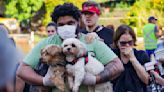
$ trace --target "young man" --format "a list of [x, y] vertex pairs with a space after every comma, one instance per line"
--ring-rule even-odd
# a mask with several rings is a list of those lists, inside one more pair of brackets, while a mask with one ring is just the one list
[[[34, 49], [29, 53], [23, 61], [19, 68], [19, 69], [17, 72], [18, 75], [26, 81], [35, 85], [54, 86], [52, 82], [49, 78], [50, 77], [50, 73], [49, 70], [45, 76], [45, 77], [39, 75], [35, 73], [33, 69], [34, 69], [39, 62], [40, 54], [41, 49], [45, 47], [47, 45], [52, 44], [61, 45], [63, 40], [68, 38], [72, 38], [75, 37], [85, 43], [85, 35], [79, 32], [78, 28], [80, 15], [80, 12], [77, 7], [70, 3], [66, 3], [62, 5], [58, 5], [57, 8], [56, 6], [51, 16], [53, 21], [56, 23], [57, 23], [58, 30], [57, 31], [58, 34], [47, 38], [42, 41], [36, 45]], [[99, 74], [100, 75], [95, 76], [87, 74], [84, 79], [83, 82], [84, 85], [94, 85], [97, 83], [102, 83], [113, 79], [120, 75], [120, 74], [124, 69], [122, 64], [119, 58], [112, 52], [110, 48], [109, 48], [102, 42], [96, 39], [91, 43], [90, 44], [86, 44], [88, 48], [88, 50], [94, 52], [96, 56], [97, 59], [105, 65], [105, 67], [104, 71]], [[83, 88], [79, 90], [81, 91], [79, 92], [87, 92], [87, 88]], [[56, 92], [58, 91], [54, 91], [52, 92]]]
[[151, 16], [148, 18], [148, 22], [150, 22], [144, 26], [143, 31], [144, 41], [145, 49], [147, 53], [149, 56], [149, 58], [151, 54], [154, 54], [154, 52], [157, 47], [157, 40], [160, 36], [158, 29], [156, 25], [156, 23], [157, 19], [153, 16]]
[[98, 20], [101, 13], [100, 6], [100, 5], [93, 1], [87, 1], [83, 3], [82, 6], [82, 12], [81, 10], [82, 15], [82, 19], [86, 27], [86, 30], [83, 30], [82, 33], [88, 34], [86, 33], [96, 32], [97, 34], [100, 38], [100, 39], [104, 41], [104, 43], [110, 47], [112, 46], [109, 46], [113, 43], [113, 39], [114, 31], [111, 29], [98, 25]]

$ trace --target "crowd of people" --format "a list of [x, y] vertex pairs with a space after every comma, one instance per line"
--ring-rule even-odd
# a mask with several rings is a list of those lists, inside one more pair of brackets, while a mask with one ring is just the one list
[[[115, 29], [113, 25], [103, 26], [98, 24], [98, 20], [101, 13], [100, 5], [93, 1], [87, 1], [82, 4], [82, 10], [80, 10], [75, 6], [71, 3], [65, 3], [61, 5], [56, 6], [53, 11], [51, 15], [52, 21], [46, 26], [46, 30], [48, 37], [38, 43], [25, 57], [26, 58], [21, 59], [19, 54], [14, 54], [18, 52], [13, 44], [10, 39], [6, 34], [2, 33], [2, 28], [0, 25], [0, 31], [3, 39], [6, 39], [5, 42], [0, 39], [0, 42], [9, 46], [0, 46], [0, 50], [10, 49], [10, 51], [2, 51], [6, 56], [14, 58], [8, 58], [6, 57], [0, 58], [5, 64], [1, 66], [5, 66], [7, 62], [7, 68], [0, 69], [0, 72], [5, 69], [11, 72], [10, 74], [8, 71], [6, 75], [2, 73], [5, 76], [11, 76], [9, 77], [0, 78], [0, 87], [0, 91], [5, 92], [60, 92], [55, 86], [50, 77], [52, 76], [52, 71], [49, 70], [49, 65], [45, 64], [40, 61], [41, 54], [41, 50], [48, 45], [53, 44], [61, 46], [62, 42], [66, 39], [71, 38], [77, 38], [86, 45], [88, 51], [94, 53], [94, 57], [101, 62], [104, 66], [104, 70], [98, 75], [94, 75], [87, 73], [85, 75], [79, 90], [78, 92], [98, 92], [100, 91], [93, 90], [88, 91], [88, 86], [94, 86], [101, 83], [110, 82], [109, 84], [110, 90], [105, 90], [105, 86], [101, 92], [148, 92], [147, 86], [149, 86], [151, 82], [151, 78], [150, 73], [154, 75], [157, 84], [161, 85], [161, 90], [164, 85], [164, 79], [162, 73], [151, 70], [150, 72], [147, 72], [144, 65], [149, 62], [151, 62], [151, 55], [153, 54], [156, 58], [158, 64], [162, 66], [161, 72], [163, 68], [164, 58], [163, 59], [164, 54], [164, 37], [164, 32], [160, 32], [156, 23], [157, 19], [153, 16], [149, 17], [148, 20], [149, 23], [144, 26], [143, 31], [144, 42], [145, 46], [145, 50], [139, 50], [135, 49], [137, 39], [134, 31], [129, 25], [123, 24]], [[74, 92], [68, 85], [67, 81], [65, 81], [65, 88], [66, 92]], [[13, 85], [13, 90], [7, 91], [7, 89], [11, 89], [9, 85], [11, 81]], [[12, 69], [9, 69], [9, 63], [13, 63], [14, 60], [16, 64], [12, 64]], [[16, 75], [12, 74], [13, 71], [13, 74], [15, 69]], [[14, 69], [14, 65], [19, 67]], [[158, 39], [161, 41], [158, 43]], [[17, 62], [21, 62], [18, 65]], [[1, 81], [2, 79], [5, 81]]]

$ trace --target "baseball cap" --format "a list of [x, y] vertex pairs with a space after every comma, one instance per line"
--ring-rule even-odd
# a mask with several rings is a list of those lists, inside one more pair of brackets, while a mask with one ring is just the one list
[[150, 16], [148, 19], [149, 20], [147, 21], [156, 20], [158, 19], [153, 16]]
[[100, 15], [100, 9], [99, 11], [98, 7], [92, 6], [84, 6], [82, 9], [81, 13], [82, 11], [82, 13], [87, 12], [95, 13], [99, 15]]

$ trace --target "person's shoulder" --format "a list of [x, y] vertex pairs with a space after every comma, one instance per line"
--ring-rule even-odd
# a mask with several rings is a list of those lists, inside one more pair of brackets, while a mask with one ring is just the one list
[[102, 29], [103, 31], [107, 31], [111, 32], [112, 31], [113, 33], [113, 30], [109, 28], [102, 26], [103, 28]]
[[101, 34], [107, 34], [105, 35], [109, 34], [107, 35], [113, 35], [114, 33], [115, 32], [111, 29], [106, 27], [103, 27], [100, 31]]
[[55, 44], [55, 43], [60, 41], [60, 37], [57, 35], [54, 35], [47, 37], [40, 40], [35, 47], [37, 47], [40, 46], [38, 47], [43, 46], [49, 44]]
[[112, 50], [115, 54], [119, 56], [120, 54], [120, 50], [117, 48], [112, 48]]
[[55, 35], [50, 36], [46, 38], [45, 37], [46, 42], [50, 43], [54, 43], [55, 41], [59, 42], [57, 41], [61, 41], [61, 39], [59, 35], [55, 34]]
[[140, 50], [134, 49], [134, 53], [138, 61], [143, 65], [147, 62], [151, 61], [150, 60], [149, 56], [148, 55], [144, 50]]
[[112, 48], [112, 51], [117, 53], [118, 51], [119, 53], [119, 49], [117, 48]]
[[144, 28], [147, 27], [154, 25], [156, 25], [152, 23], [148, 23], [144, 25]]
[[143, 50], [139, 50], [134, 48], [133, 51], [134, 49], [134, 53], [140, 55], [145, 54], [147, 53]]
[[88, 32], [85, 28], [83, 29], [79, 29], [79, 33], [80, 32], [84, 34], [87, 34]]

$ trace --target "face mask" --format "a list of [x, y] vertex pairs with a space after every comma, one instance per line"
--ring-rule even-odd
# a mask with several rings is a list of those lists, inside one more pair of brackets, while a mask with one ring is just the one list
[[74, 34], [76, 33], [76, 26], [74, 25], [66, 25], [58, 27], [57, 26], [57, 31], [59, 36], [63, 39], [72, 38], [74, 38], [78, 35]]

